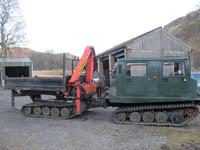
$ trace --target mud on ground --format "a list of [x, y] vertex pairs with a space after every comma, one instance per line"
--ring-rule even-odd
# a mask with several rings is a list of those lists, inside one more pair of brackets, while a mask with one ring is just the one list
[[31, 102], [29, 97], [16, 98], [16, 108], [11, 108], [10, 103], [10, 92], [6, 90], [0, 90], [0, 150], [48, 150], [87, 150], [127, 150], [156, 150], [160, 149], [165, 150], [172, 150], [176, 149], [189, 150], [200, 150], [200, 117], [198, 117], [194, 120], [183, 127], [179, 128], [167, 127], [143, 126], [135, 125], [123, 125], [113, 124], [111, 116], [115, 108], [111, 108], [105, 109], [101, 108], [88, 110], [84, 115], [68, 120], [67, 120], [36, 118], [26, 117], [21, 113], [20, 109], [22, 105]]

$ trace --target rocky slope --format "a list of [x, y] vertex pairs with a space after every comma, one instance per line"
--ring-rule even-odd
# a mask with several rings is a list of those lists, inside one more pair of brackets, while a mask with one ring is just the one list
[[200, 69], [200, 9], [197, 10], [190, 13], [185, 16], [179, 18], [173, 21], [164, 27], [167, 31], [171, 33], [183, 41], [193, 49], [192, 56], [193, 62], [192, 66], [193, 64], [194, 69]]

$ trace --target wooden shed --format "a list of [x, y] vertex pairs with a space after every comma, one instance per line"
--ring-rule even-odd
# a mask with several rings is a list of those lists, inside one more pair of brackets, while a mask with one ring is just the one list
[[134, 58], [154, 57], [175, 56], [190, 56], [191, 48], [180, 40], [176, 38], [176, 37], [169, 33], [161, 27], [160, 27], [134, 38], [117, 45], [112, 48], [105, 51], [97, 55], [98, 65], [98, 71], [100, 75], [100, 77], [105, 79], [105, 84], [106, 82], [109, 87], [109, 73], [113, 68], [116, 61], [121, 58], [131, 58], [136, 57]]
[[32, 61], [28, 58], [0, 58], [0, 86], [4, 86], [4, 77], [31, 77], [32, 75], [33, 66]]

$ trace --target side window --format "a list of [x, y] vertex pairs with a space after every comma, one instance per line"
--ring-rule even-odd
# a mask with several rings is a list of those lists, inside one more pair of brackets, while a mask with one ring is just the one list
[[184, 76], [185, 74], [185, 67], [184, 62], [164, 62], [163, 65], [163, 76], [167, 77], [174, 76]]
[[127, 63], [126, 69], [127, 68], [126, 72], [127, 76], [134, 77], [139, 77], [146, 76], [147, 72], [147, 64], [145, 63]]

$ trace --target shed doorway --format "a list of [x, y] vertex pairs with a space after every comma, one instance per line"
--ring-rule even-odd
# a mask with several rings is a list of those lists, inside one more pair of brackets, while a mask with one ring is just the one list
[[29, 66], [9, 66], [5, 67], [5, 76], [8, 77], [29, 77], [30, 73], [29, 72]]
[[109, 72], [109, 61], [108, 60], [104, 60], [103, 62], [103, 66], [105, 81], [105, 85], [109, 87], [110, 85]]

